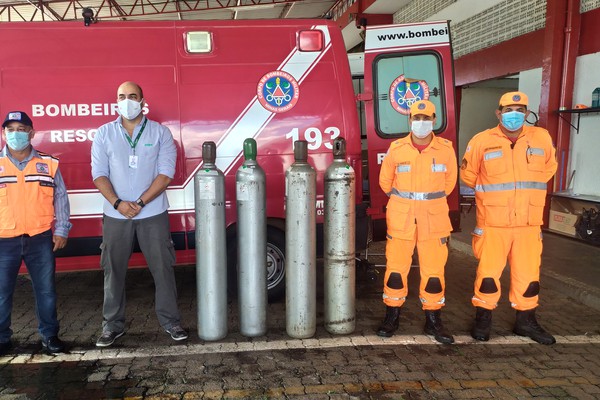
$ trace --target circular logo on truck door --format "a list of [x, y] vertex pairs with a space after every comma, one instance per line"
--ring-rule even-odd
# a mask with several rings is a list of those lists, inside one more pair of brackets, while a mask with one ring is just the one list
[[268, 110], [275, 113], [280, 113], [288, 111], [296, 105], [299, 97], [299, 85], [292, 75], [283, 71], [273, 71], [264, 75], [260, 80], [257, 87], [257, 92], [258, 100], [263, 107]]
[[417, 101], [429, 99], [429, 88], [426, 81], [409, 78], [405, 78], [405, 75], [401, 75], [392, 82], [389, 91], [389, 100], [393, 108], [398, 112], [404, 115], [410, 115], [410, 106]]

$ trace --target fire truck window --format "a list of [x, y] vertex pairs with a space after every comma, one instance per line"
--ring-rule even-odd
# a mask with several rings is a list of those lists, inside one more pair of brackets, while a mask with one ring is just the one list
[[375, 88], [377, 132], [382, 136], [406, 136], [410, 130], [408, 118], [410, 105], [416, 101], [425, 99], [433, 102], [436, 107], [436, 123], [434, 127], [434, 131], [438, 130], [445, 125], [446, 116], [440, 91], [442, 87], [441, 65], [440, 60], [434, 53], [426, 54], [421, 53], [409, 55], [385, 56], [376, 60], [374, 75], [376, 80]]

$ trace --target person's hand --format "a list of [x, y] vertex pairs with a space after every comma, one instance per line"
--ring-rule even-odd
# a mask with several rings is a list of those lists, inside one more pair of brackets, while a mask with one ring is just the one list
[[53, 244], [54, 242], [53, 252], [57, 252], [56, 251], [65, 247], [67, 243], [67, 238], [61, 236], [53, 235]]
[[137, 215], [138, 215], [142, 208], [137, 203], [130, 201], [122, 201], [119, 205], [117, 209], [121, 214], [129, 219], [133, 218]]

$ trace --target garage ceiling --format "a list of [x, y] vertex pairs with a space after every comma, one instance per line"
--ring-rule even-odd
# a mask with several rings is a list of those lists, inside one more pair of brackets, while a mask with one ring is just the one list
[[89, 8], [93, 11], [96, 18], [103, 20], [171, 20], [248, 19], [316, 18], [323, 17], [337, 1], [335, 0], [18, 0], [5, 0], [0, 2], [0, 21], [42, 21], [83, 20], [82, 13], [84, 8]]

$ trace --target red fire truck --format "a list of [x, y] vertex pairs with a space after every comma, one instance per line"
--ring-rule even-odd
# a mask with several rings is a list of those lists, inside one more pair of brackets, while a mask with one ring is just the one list
[[[81, 22], [7, 23], [0, 26], [0, 113], [21, 109], [31, 115], [37, 132], [33, 140], [33, 146], [60, 158], [60, 167], [70, 196], [72, 225], [68, 246], [60, 252], [56, 267], [60, 272], [99, 268], [103, 198], [93, 185], [90, 170], [90, 148], [98, 126], [117, 118], [116, 89], [122, 81], [133, 80], [143, 87], [146, 103], [145, 114], [170, 128], [177, 145], [178, 157], [176, 174], [168, 190], [170, 221], [179, 264], [195, 263], [195, 235], [193, 177], [201, 164], [201, 143], [213, 140], [217, 145], [217, 165], [225, 174], [229, 267], [235, 269], [235, 228], [236, 224], [235, 173], [242, 163], [242, 142], [249, 137], [257, 139], [260, 164], [267, 173], [268, 253], [267, 267], [270, 297], [283, 293], [285, 270], [284, 172], [293, 161], [293, 141], [300, 139], [308, 140], [309, 161], [317, 171], [317, 222], [321, 227], [323, 210], [323, 173], [332, 160], [332, 140], [343, 136], [347, 142], [347, 159], [357, 172], [357, 182], [368, 181], [357, 193], [357, 252], [365, 248], [370, 221], [374, 221], [374, 238], [384, 229], [386, 197], [377, 186], [380, 162], [391, 141], [408, 133], [407, 109], [414, 100], [430, 98], [439, 109], [435, 132], [455, 141], [456, 135], [451, 48], [447, 22], [369, 28], [366, 35], [364, 89], [359, 97], [366, 104], [368, 176], [361, 176], [363, 161], [360, 127], [348, 60], [340, 30], [331, 20], [236, 21], [206, 21], [100, 22], [86, 27]], [[454, 193], [450, 199], [454, 221], [458, 218], [458, 197]], [[131, 259], [131, 267], [146, 265], [139, 250]]]

